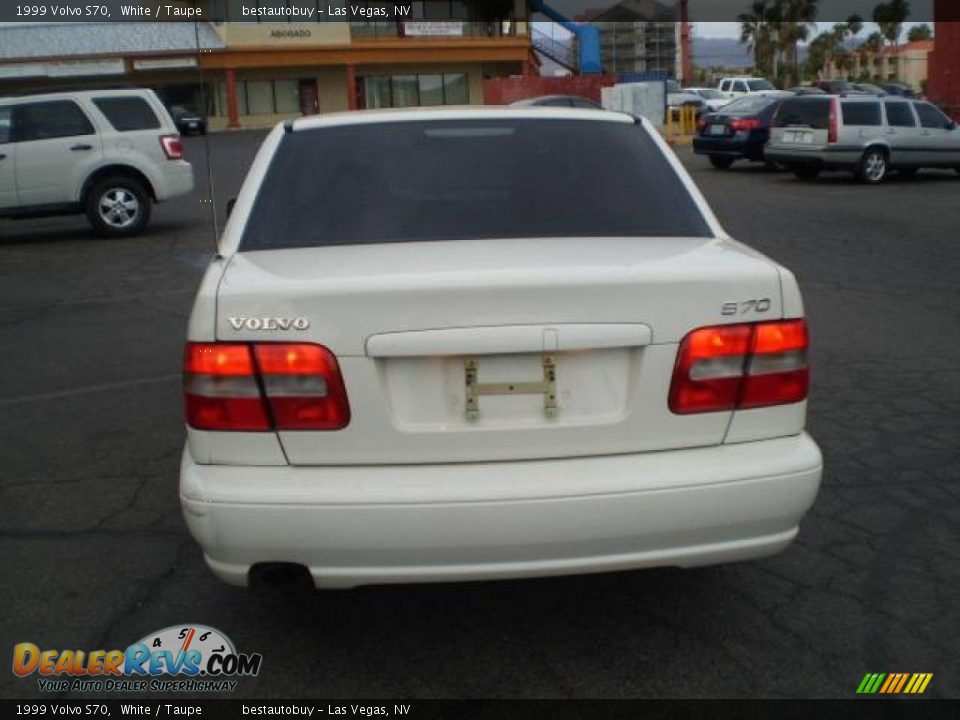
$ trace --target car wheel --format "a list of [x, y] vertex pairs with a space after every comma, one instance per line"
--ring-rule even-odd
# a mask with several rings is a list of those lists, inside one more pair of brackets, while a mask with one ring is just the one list
[[734, 161], [734, 159], [729, 157], [718, 155], [710, 155], [709, 160], [712, 166], [717, 169], [725, 170], [730, 168]]
[[127, 237], [139, 234], [147, 227], [152, 207], [152, 200], [149, 193], [141, 182], [133, 178], [122, 176], [112, 176], [99, 181], [92, 187], [87, 196], [86, 209], [88, 220], [95, 230], [103, 237]]
[[886, 152], [878, 148], [871, 148], [866, 151], [861, 159], [856, 175], [860, 181], [869, 184], [876, 184], [880, 183], [887, 177], [888, 169], [888, 161]]
[[796, 167], [791, 170], [797, 178], [804, 181], [814, 181], [819, 175], [820, 170], [815, 167]]

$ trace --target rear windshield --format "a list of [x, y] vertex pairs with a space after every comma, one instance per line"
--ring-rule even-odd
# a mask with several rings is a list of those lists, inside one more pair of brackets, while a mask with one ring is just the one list
[[847, 126], [879, 126], [882, 124], [881, 117], [880, 103], [862, 102], [842, 102], [842, 109], [843, 123]]
[[747, 84], [751, 91], [765, 91], [774, 89], [773, 85], [769, 82], [765, 80], [751, 80], [747, 82]]
[[735, 114], [740, 113], [745, 114], [758, 112], [779, 100], [779, 98], [761, 95], [759, 96], [747, 96], [733, 101], [722, 108], [720, 112], [727, 114]]
[[806, 97], [786, 100], [780, 107], [779, 112], [774, 123], [774, 127], [802, 126], [817, 129], [828, 129], [829, 124], [831, 98]]
[[452, 121], [410, 121], [301, 130], [284, 135], [256, 199], [240, 245], [242, 251], [339, 245], [491, 238], [641, 236], [707, 237], [711, 234], [701, 212], [661, 150], [640, 125], [606, 121], [564, 120], [475, 119]]
[[115, 130], [122, 132], [155, 129], [160, 128], [160, 123], [156, 115], [148, 103], [142, 97], [97, 97], [92, 101], [108, 120]]

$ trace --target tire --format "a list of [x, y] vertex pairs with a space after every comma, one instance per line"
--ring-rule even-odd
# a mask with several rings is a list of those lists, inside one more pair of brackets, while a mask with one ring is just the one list
[[717, 169], [726, 170], [730, 168], [734, 161], [734, 158], [720, 155], [709, 155], [709, 160], [712, 166]]
[[882, 182], [886, 179], [889, 172], [889, 163], [886, 152], [879, 148], [869, 148], [862, 157], [856, 172], [856, 176], [859, 181], [866, 184], [878, 184]]
[[149, 192], [140, 181], [132, 177], [120, 175], [107, 177], [95, 183], [88, 193], [86, 200], [86, 214], [91, 225], [101, 237], [115, 238], [135, 236], [143, 232], [148, 224], [152, 208], [152, 199]]
[[802, 166], [790, 168], [797, 178], [803, 181], [811, 181], [816, 180], [820, 172], [819, 168], [813, 167], [807, 167]]

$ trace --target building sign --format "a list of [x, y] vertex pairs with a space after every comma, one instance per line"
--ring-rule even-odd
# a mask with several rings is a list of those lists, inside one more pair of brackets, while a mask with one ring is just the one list
[[197, 67], [197, 59], [192, 57], [179, 57], [177, 58], [160, 58], [136, 60], [133, 61], [133, 67], [137, 70], [155, 70]]
[[75, 77], [109, 75], [123, 75], [126, 71], [123, 59], [115, 60], [99, 60], [12, 64], [0, 65], [0, 77], [5, 79], [35, 77]]
[[35, 77], [40, 77], [46, 75], [45, 66], [39, 63], [31, 63], [29, 64], [18, 64], [0, 65], [0, 79]]
[[46, 63], [46, 75], [50, 77], [64, 77], [110, 75], [120, 75], [125, 74], [126, 70], [123, 59], [112, 59], [110, 60], [94, 60], [51, 62]]
[[426, 36], [449, 37], [458, 37], [463, 35], [463, 23], [458, 21], [423, 21], [419, 22], [413, 21], [404, 23], [404, 34], [407, 36]]

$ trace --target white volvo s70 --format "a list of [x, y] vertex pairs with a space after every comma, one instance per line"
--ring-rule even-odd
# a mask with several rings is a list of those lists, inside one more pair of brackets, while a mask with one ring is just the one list
[[755, 558], [788, 546], [819, 488], [822, 455], [804, 429], [808, 388], [807, 333], [798, 285], [789, 271], [727, 235], [672, 152], [648, 122], [620, 113], [560, 108], [479, 108], [355, 113], [302, 119], [273, 130], [258, 153], [199, 291], [189, 325], [184, 371], [187, 437], [179, 490], [186, 521], [216, 575], [242, 585], [256, 565], [279, 563], [306, 568], [319, 588], [374, 583], [467, 580], [582, 573], [659, 566], [692, 566]]

